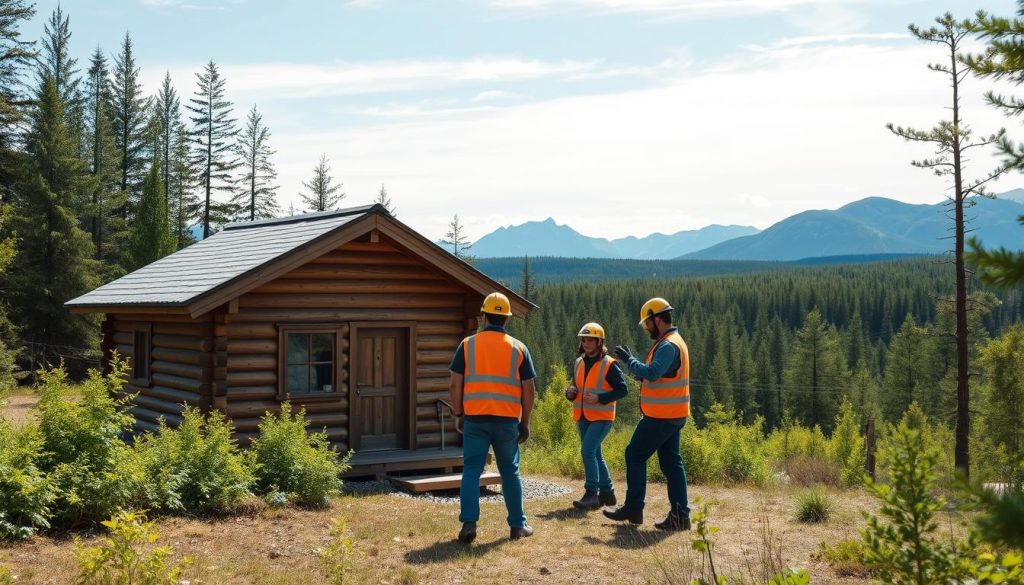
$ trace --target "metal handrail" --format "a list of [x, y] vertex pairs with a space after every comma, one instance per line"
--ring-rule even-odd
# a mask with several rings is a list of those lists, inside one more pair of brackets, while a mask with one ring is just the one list
[[442, 399], [436, 399], [435, 406], [440, 426], [440, 439], [441, 445], [440, 450], [444, 451], [446, 447], [445, 438], [445, 432], [444, 407], [447, 407], [448, 411], [454, 416], [454, 411], [452, 405], [448, 402]]

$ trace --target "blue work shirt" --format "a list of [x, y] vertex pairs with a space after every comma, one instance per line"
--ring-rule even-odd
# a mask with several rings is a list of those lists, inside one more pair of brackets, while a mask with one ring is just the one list
[[[536, 376], [535, 369], [528, 349], [525, 345], [521, 344], [523, 359], [519, 369], [519, 376], [521, 381], [533, 380]], [[461, 375], [465, 375], [466, 366], [465, 362], [464, 341], [459, 344], [448, 369]], [[500, 422], [519, 421], [515, 418], [492, 415], [465, 415], [465, 420], [481, 422]], [[494, 331], [502, 333], [507, 333], [504, 327], [492, 325], [487, 325], [481, 331]], [[461, 410], [462, 405], [452, 405]]]

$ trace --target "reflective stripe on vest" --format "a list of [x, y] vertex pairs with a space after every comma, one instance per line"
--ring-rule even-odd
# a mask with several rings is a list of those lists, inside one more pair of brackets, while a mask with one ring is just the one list
[[518, 341], [504, 333], [493, 331], [484, 331], [467, 338], [463, 342], [466, 366], [463, 390], [463, 408], [466, 415], [490, 415], [515, 418], [520, 418], [522, 410], [521, 400], [522, 388], [519, 376], [519, 368], [523, 359], [523, 352]]
[[673, 331], [654, 344], [647, 357], [647, 364], [649, 365], [657, 349], [664, 343], [670, 343], [678, 349], [680, 362], [679, 368], [673, 375], [660, 378], [654, 381], [641, 381], [640, 402], [641, 410], [644, 415], [652, 418], [669, 419], [690, 417], [689, 376], [689, 363], [687, 346], [677, 331]]
[[579, 421], [581, 416], [590, 421], [613, 421], [615, 417], [615, 404], [591, 404], [582, 402], [585, 390], [591, 390], [600, 395], [613, 389], [606, 379], [607, 373], [614, 360], [607, 355], [602, 358], [599, 368], [592, 366], [584, 379], [585, 364], [582, 357], [577, 358], [574, 369], [574, 375], [573, 380], [578, 392], [573, 402], [573, 420]]

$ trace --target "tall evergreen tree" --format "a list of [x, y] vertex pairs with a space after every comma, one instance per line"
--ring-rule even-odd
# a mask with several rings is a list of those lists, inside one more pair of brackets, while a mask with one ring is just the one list
[[960, 102], [961, 83], [971, 70], [963, 65], [962, 42], [976, 25], [970, 20], [957, 21], [949, 12], [936, 19], [937, 26], [924, 30], [912, 24], [908, 28], [913, 35], [922, 41], [941, 45], [948, 58], [948, 64], [930, 64], [929, 68], [946, 76], [952, 89], [951, 104], [952, 120], [944, 120], [928, 131], [887, 125], [892, 132], [906, 140], [927, 143], [937, 150], [937, 157], [911, 162], [915, 166], [928, 169], [939, 175], [952, 178], [952, 196], [949, 201], [953, 221], [954, 241], [955, 291], [957, 355], [957, 410], [954, 454], [956, 467], [965, 474], [969, 474], [970, 415], [967, 312], [967, 278], [964, 255], [965, 233], [965, 208], [973, 204], [972, 196], [985, 194], [984, 185], [1004, 172], [1006, 167], [1002, 166], [975, 180], [964, 179], [965, 160], [963, 155], [970, 150], [1000, 142], [1005, 139], [1005, 130], [976, 141], [971, 140], [972, 131], [961, 119]]
[[330, 173], [331, 169], [329, 165], [325, 152], [314, 169], [314, 175], [309, 182], [303, 182], [304, 187], [309, 190], [310, 194], [300, 193], [302, 201], [310, 211], [318, 212], [336, 209], [345, 196], [344, 192], [339, 193], [342, 187], [342, 183], [333, 184], [334, 178]]
[[160, 175], [165, 191], [169, 189], [170, 177], [172, 173], [171, 162], [178, 129], [181, 123], [180, 100], [174, 87], [168, 70], [156, 98], [155, 109], [155, 117], [157, 130], [156, 147], [159, 164]]
[[374, 202], [383, 206], [388, 213], [393, 217], [397, 217], [396, 210], [383, 184], [382, 185]]
[[91, 57], [85, 85], [85, 119], [87, 131], [87, 141], [90, 155], [88, 169], [93, 178], [90, 194], [85, 216], [84, 227], [91, 235], [96, 259], [105, 260], [113, 265], [120, 261], [120, 251], [124, 246], [126, 221], [116, 210], [122, 209], [125, 203], [123, 194], [119, 188], [119, 176], [118, 167], [120, 159], [115, 145], [111, 113], [112, 96], [106, 58], [98, 46]]
[[78, 70], [76, 58], [71, 57], [70, 46], [70, 40], [72, 35], [69, 24], [69, 17], [62, 11], [62, 7], [58, 5], [51, 15], [49, 20], [44, 26], [44, 32], [38, 77], [40, 85], [45, 75], [50, 75], [53, 79], [62, 100], [65, 104], [65, 114], [69, 116], [77, 106], [80, 99]]
[[921, 394], [928, 385], [929, 378], [927, 374], [928, 358], [926, 347], [926, 331], [918, 325], [912, 315], [908, 315], [901, 326], [888, 348], [887, 367], [885, 374], [885, 397], [882, 405], [884, 414], [889, 421], [898, 421], [909, 406], [916, 402], [920, 403], [922, 398]]
[[262, 117], [254, 104], [247, 118], [246, 127], [239, 136], [234, 152], [241, 162], [242, 173], [236, 192], [231, 201], [232, 206], [236, 209], [237, 216], [250, 221], [275, 217], [281, 212], [275, 196], [278, 187], [275, 183], [277, 173], [269, 158], [277, 152], [269, 147], [270, 130], [262, 121]]
[[18, 183], [19, 170], [23, 168], [23, 157], [19, 148], [19, 142], [22, 122], [25, 118], [25, 109], [29, 101], [23, 93], [22, 78], [23, 70], [35, 56], [32, 43], [21, 40], [19, 27], [33, 17], [35, 13], [34, 7], [23, 0], [0, 0], [0, 203], [12, 201], [12, 186]]
[[451, 247], [453, 255], [464, 260], [469, 260], [473, 258], [466, 253], [473, 247], [465, 233], [465, 229], [459, 218], [458, 214], [455, 214], [448, 226], [448, 230], [441, 242], [446, 245]]
[[529, 300], [532, 296], [534, 285], [534, 278], [531, 271], [529, 255], [524, 257], [521, 279], [521, 288], [520, 288], [523, 298]]
[[170, 171], [167, 188], [169, 221], [172, 233], [176, 240], [178, 250], [196, 241], [190, 227], [200, 218], [201, 204], [194, 191], [196, 173], [192, 164], [190, 144], [185, 126], [179, 122], [176, 127], [169, 165]]
[[119, 187], [128, 204], [118, 211], [123, 218], [129, 218], [131, 209], [138, 197], [139, 188], [145, 174], [147, 165], [146, 154], [146, 132], [148, 121], [149, 100], [144, 97], [140, 79], [140, 69], [136, 64], [130, 35], [126, 32], [121, 48], [121, 52], [115, 59], [112, 85], [114, 142], [119, 156]]
[[201, 186], [203, 238], [209, 237], [212, 227], [226, 222], [232, 214], [230, 205], [216, 200], [213, 195], [219, 191], [230, 191], [234, 184], [232, 173], [237, 166], [237, 161], [233, 158], [236, 133], [235, 121], [232, 117], [232, 103], [225, 99], [226, 81], [220, 74], [215, 62], [211, 60], [202, 72], [197, 74], [197, 89], [187, 108], [192, 114], [190, 118], [192, 125], [190, 135], [193, 145], [192, 163]]
[[27, 144], [32, 166], [16, 208], [15, 231], [21, 246], [11, 271], [14, 294], [12, 301], [25, 331], [25, 340], [30, 342], [29, 353], [35, 359], [55, 363], [62, 353], [60, 347], [90, 348], [95, 342], [95, 325], [89, 317], [68, 314], [62, 305], [66, 301], [95, 287], [98, 283], [95, 275], [98, 267], [92, 256], [91, 237], [80, 228], [72, 210], [75, 196], [89, 179], [83, 163], [75, 154], [75, 144], [64, 120], [64, 108], [52, 77], [45, 75], [39, 91]]
[[785, 404], [795, 417], [808, 426], [820, 425], [826, 431], [830, 430], [840, 403], [848, 387], [848, 372], [838, 334], [823, 319], [819, 310], [815, 307], [807, 316], [803, 325], [796, 333], [784, 371], [784, 392], [789, 396]]
[[147, 176], [132, 229], [125, 265], [128, 270], [135, 270], [155, 261], [177, 250], [177, 241], [172, 233], [168, 222], [167, 203], [164, 186], [158, 172], [158, 168], [155, 164]]

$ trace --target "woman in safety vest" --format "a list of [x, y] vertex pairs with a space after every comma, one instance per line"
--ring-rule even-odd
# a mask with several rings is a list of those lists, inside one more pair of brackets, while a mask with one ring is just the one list
[[573, 383], [566, 391], [566, 398], [573, 403], [573, 418], [576, 422], [582, 445], [581, 452], [585, 474], [584, 494], [582, 498], [572, 503], [574, 507], [592, 511], [602, 506], [613, 506], [617, 502], [607, 465], [602, 455], [601, 444], [610, 431], [615, 417], [615, 402], [628, 394], [628, 388], [621, 369], [612, 357], [608, 355], [603, 327], [597, 323], [592, 322], [584, 325], [578, 333], [580, 344], [578, 354], [573, 366]]

